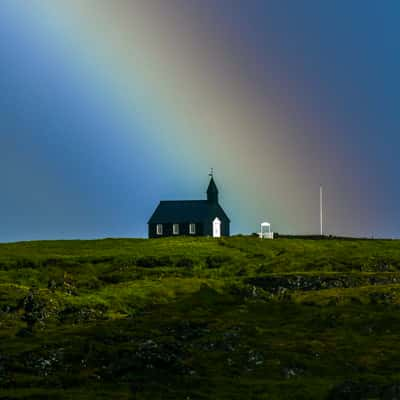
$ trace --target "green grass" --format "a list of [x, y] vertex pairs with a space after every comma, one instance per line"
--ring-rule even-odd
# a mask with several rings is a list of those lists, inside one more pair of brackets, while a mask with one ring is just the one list
[[[382, 399], [400, 380], [400, 245], [399, 241], [283, 238], [271, 241], [239, 236], [215, 240], [210, 238], [132, 239], [111, 239], [92, 241], [56, 241], [26, 242], [0, 245], [0, 398], [13, 399], [239, 399]], [[342, 385], [350, 385], [352, 397], [346, 397], [346, 388], [340, 392]]]

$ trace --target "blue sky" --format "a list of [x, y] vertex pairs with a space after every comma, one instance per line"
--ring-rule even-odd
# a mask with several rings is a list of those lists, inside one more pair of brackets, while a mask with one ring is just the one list
[[214, 165], [223, 203], [231, 218], [233, 233], [256, 231], [260, 218], [271, 220], [276, 231], [288, 233], [311, 233], [318, 230], [318, 185], [324, 183], [327, 195], [327, 229], [329, 233], [343, 235], [399, 237], [400, 191], [398, 183], [400, 133], [400, 24], [400, 4], [396, 2], [349, 1], [323, 2], [256, 1], [150, 2], [143, 1], [99, 2], [94, 16], [88, 11], [93, 4], [88, 2], [40, 2], [4, 1], [0, 12], [0, 177], [2, 184], [0, 200], [0, 241], [121, 236], [145, 236], [147, 220], [159, 199], [203, 198], [209, 168]]

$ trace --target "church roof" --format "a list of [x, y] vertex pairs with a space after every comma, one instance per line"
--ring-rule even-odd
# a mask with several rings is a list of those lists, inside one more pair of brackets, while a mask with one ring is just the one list
[[151, 217], [148, 223], [183, 223], [194, 222], [192, 223], [201, 222], [219, 216], [225, 216], [229, 220], [221, 206], [216, 203], [211, 203], [206, 200], [185, 200], [183, 201], [161, 201]]
[[218, 189], [213, 178], [214, 177], [211, 177], [207, 191], [207, 193], [218, 193]]

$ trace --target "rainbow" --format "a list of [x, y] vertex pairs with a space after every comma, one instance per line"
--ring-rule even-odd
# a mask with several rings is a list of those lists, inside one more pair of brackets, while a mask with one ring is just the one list
[[[306, 77], [301, 70], [294, 77], [287, 66], [293, 56], [284, 51], [271, 39], [266, 39], [262, 52], [256, 54], [239, 41], [231, 41], [234, 29], [227, 25], [217, 25], [215, 10], [179, 0], [160, 1], [43, 0], [39, 1], [6, 1], [2, 3], [3, 13], [12, 24], [31, 36], [33, 46], [43, 47], [42, 56], [64, 67], [50, 79], [67, 81], [75, 91], [75, 101], [85, 109], [90, 109], [96, 124], [87, 122], [83, 131], [74, 125], [75, 133], [86, 138], [86, 143], [97, 140], [98, 158], [108, 159], [112, 173], [142, 192], [135, 203], [134, 235], [145, 235], [145, 223], [150, 211], [159, 199], [179, 197], [200, 198], [206, 186], [208, 169], [213, 166], [221, 194], [221, 200], [232, 219], [232, 231], [248, 233], [257, 230], [261, 221], [269, 220], [275, 231], [297, 233], [318, 233], [318, 193], [320, 182], [326, 186], [329, 230], [334, 234], [366, 234], [369, 225], [363, 221], [368, 212], [361, 201], [365, 196], [363, 187], [350, 194], [355, 178], [348, 169], [355, 160], [335, 142], [335, 131], [342, 128], [335, 121], [325, 120], [321, 110], [309, 109], [312, 102], [308, 95]], [[251, 69], [257, 56], [268, 68], [264, 70]], [[127, 157], [116, 167], [119, 152]], [[117, 231], [120, 235], [129, 234], [125, 225]], [[130, 166], [128, 153], [137, 160]]]

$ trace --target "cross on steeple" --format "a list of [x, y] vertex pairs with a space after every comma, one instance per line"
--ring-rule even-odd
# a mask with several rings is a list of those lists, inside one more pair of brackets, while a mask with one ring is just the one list
[[213, 177], [214, 169], [215, 168], [211, 168], [210, 171], [209, 176], [212, 178]]

